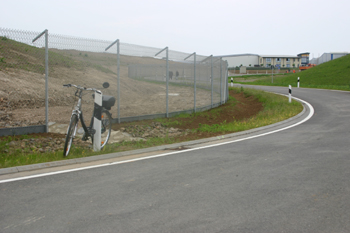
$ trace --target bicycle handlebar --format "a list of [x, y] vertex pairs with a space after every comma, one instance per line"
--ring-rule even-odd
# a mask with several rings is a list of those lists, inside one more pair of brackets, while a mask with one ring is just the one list
[[76, 89], [91, 91], [100, 91], [98, 89], [94, 88], [88, 88], [79, 86], [72, 84], [65, 84], [62, 86], [67, 87], [73, 87], [71, 86], [78, 88]]

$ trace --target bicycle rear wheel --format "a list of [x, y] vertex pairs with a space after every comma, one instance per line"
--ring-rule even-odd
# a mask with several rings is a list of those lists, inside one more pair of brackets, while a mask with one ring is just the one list
[[66, 156], [69, 154], [73, 140], [75, 136], [77, 130], [78, 122], [78, 116], [74, 114], [71, 118], [70, 125], [69, 125], [66, 137], [64, 148], [63, 155]]
[[110, 113], [106, 110], [102, 110], [101, 119], [101, 149], [107, 144], [110, 137], [112, 124], [112, 118]]

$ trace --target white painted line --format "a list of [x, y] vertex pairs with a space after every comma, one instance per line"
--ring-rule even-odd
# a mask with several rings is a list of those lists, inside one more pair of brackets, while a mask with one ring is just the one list
[[123, 161], [97, 165], [79, 168], [60, 171], [41, 174], [29, 176], [10, 179], [5, 180], [1, 180], [0, 183], [4, 183], [16, 181], [29, 179], [48, 176], [78, 171], [90, 169], [95, 168], [108, 166], [121, 164], [133, 162], [150, 159], [172, 155], [192, 151], [209, 148], [228, 144], [243, 141], [260, 137], [279, 132], [299, 125], [305, 122], [311, 118], [314, 114], [314, 109], [311, 104], [303, 100], [293, 97], [295, 99], [305, 104], [309, 107], [310, 111], [309, 115], [301, 121], [289, 126], [279, 129], [265, 133], [260, 134], [253, 136], [248, 137], [220, 143], [201, 147], [195, 148], [179, 151], [172, 152], [156, 155], [127, 160]]

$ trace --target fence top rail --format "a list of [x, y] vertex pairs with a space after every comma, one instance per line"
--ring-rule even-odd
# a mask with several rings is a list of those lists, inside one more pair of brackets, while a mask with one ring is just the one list
[[46, 33], [49, 31], [46, 29], [45, 30], [32, 40], [32, 44], [33, 43]]
[[110, 48], [115, 44], [119, 42], [119, 39], [116, 40], [105, 49], [106, 52], [109, 48]]
[[[113, 45], [116, 41], [103, 40], [72, 36], [63, 35], [48, 33], [49, 41], [49, 48], [53, 49], [68, 50], [77, 50], [89, 52], [107, 52], [106, 48]], [[42, 47], [40, 37], [47, 31], [47, 29], [43, 32], [35, 32], [2, 28], [0, 26], [0, 36], [4, 36], [10, 39], [30, 45], [38, 47]], [[154, 47], [138, 45], [135, 44], [123, 43], [118, 38], [120, 45], [120, 54], [123, 55], [143, 57], [155, 57], [155, 54], [164, 49]], [[172, 50], [168, 49], [169, 60], [179, 61], [184, 59], [185, 57], [189, 56], [190, 53], [183, 52]], [[197, 59], [202, 60], [208, 56], [197, 54]], [[118, 53], [112, 50], [107, 53]], [[35, 38], [33, 41], [33, 36]]]

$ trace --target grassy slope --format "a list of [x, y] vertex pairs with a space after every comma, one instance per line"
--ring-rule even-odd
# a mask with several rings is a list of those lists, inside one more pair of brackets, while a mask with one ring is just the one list
[[[244, 84], [264, 85], [285, 86], [290, 85], [297, 86], [297, 80], [300, 76], [300, 87], [320, 88], [329, 89], [346, 90], [350, 90], [350, 54], [337, 59], [324, 63], [305, 71], [299, 72], [294, 74], [276, 75], [274, 77], [274, 84], [271, 83], [271, 75], [259, 78], [259, 80], [250, 83], [245, 82]], [[255, 76], [256, 79], [259, 76]]]
[[[9, 39], [5, 37], [0, 37], [0, 71], [3, 69], [10, 68], [28, 71], [41, 74], [45, 72], [45, 48], [39, 48]], [[93, 57], [92, 58], [88, 56], [88, 53], [78, 53], [73, 56], [73, 52], [68, 53], [64, 51], [56, 50], [49, 50], [49, 60], [50, 73], [54, 72], [56, 67], [60, 67], [71, 68], [79, 70], [83, 70], [87, 67], [91, 67], [97, 70], [107, 73], [115, 73], [104, 66], [97, 64]]]

